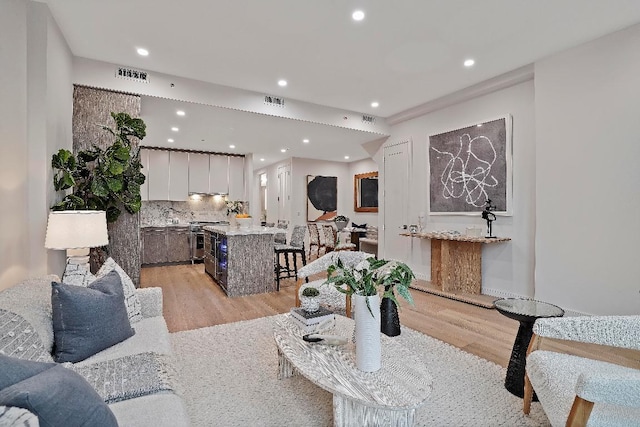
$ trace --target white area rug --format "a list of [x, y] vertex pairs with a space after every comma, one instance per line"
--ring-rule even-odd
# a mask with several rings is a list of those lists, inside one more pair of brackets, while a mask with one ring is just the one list
[[[207, 426], [285, 426], [332, 426], [332, 395], [314, 385], [301, 376], [277, 380], [277, 352], [272, 333], [272, 323], [278, 316], [269, 317], [171, 334], [171, 341], [176, 354], [178, 376], [188, 412], [194, 427]], [[522, 400], [510, 394], [503, 386], [506, 369], [404, 326], [401, 335], [395, 338], [403, 345], [419, 354], [431, 371], [434, 381], [433, 393], [427, 403], [417, 411], [416, 424], [420, 426], [472, 426], [477, 427], [514, 426], [548, 426], [549, 422], [538, 403], [533, 403], [530, 417], [522, 415]]]

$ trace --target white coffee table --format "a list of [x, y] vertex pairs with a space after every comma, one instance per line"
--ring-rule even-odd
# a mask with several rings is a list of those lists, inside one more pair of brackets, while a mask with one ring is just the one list
[[355, 347], [351, 340], [355, 321], [343, 316], [336, 316], [336, 327], [327, 334], [343, 336], [349, 338], [349, 344], [337, 346], [310, 343], [303, 341], [301, 329], [290, 321], [288, 313], [275, 322], [274, 334], [279, 356], [279, 378], [283, 379], [300, 373], [313, 383], [333, 394], [333, 406], [334, 426], [413, 426], [416, 408], [424, 404], [429, 397], [432, 389], [432, 378], [424, 363], [419, 360], [413, 352], [400, 345], [392, 338], [382, 335], [382, 369], [376, 372], [368, 373], [358, 370], [355, 365]]

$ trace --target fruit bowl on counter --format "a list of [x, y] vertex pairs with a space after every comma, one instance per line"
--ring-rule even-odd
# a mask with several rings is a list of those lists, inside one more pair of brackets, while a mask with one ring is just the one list
[[247, 215], [248, 216], [237, 215], [236, 218], [237, 223], [240, 229], [247, 229], [251, 228], [253, 222], [253, 218]]

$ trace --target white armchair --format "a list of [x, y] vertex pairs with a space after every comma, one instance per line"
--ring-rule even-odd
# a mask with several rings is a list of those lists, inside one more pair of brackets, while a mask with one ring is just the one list
[[298, 278], [296, 289], [296, 307], [300, 306], [300, 298], [303, 290], [308, 287], [316, 287], [320, 292], [321, 304], [336, 312], [344, 312], [348, 317], [350, 312], [350, 299], [344, 294], [340, 292], [332, 285], [321, 286], [325, 280], [324, 278], [304, 284], [305, 279], [313, 275], [325, 272], [331, 264], [333, 264], [339, 259], [347, 266], [354, 267], [366, 258], [375, 256], [368, 253], [357, 251], [339, 251], [337, 252], [330, 252], [299, 269], [297, 274]]
[[[585, 316], [541, 319], [534, 324], [534, 334], [528, 351], [525, 382], [524, 413], [529, 414], [532, 395], [534, 390], [553, 427], [568, 426], [640, 426], [640, 316]], [[558, 352], [572, 348], [565, 345], [566, 341], [588, 343], [588, 354], [584, 349], [581, 356]], [[542, 349], [550, 346], [554, 351]]]

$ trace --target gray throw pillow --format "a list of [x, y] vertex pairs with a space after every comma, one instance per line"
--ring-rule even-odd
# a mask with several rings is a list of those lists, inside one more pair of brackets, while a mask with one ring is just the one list
[[119, 275], [123, 286], [125, 303], [130, 323], [135, 323], [142, 320], [143, 318], [141, 310], [141, 304], [137, 295], [134, 283], [124, 270], [110, 257], [104, 263], [97, 273], [95, 277], [100, 278], [112, 271], [116, 271]]
[[55, 363], [45, 363], [25, 360], [0, 354], [0, 390], [4, 389], [42, 372], [56, 365]]
[[42, 341], [36, 331], [34, 327], [21, 316], [12, 312], [0, 308], [0, 354], [8, 356], [16, 357], [21, 359], [48, 362], [53, 361], [50, 353], [46, 350]]
[[56, 426], [77, 427], [84, 426], [117, 427], [117, 420], [109, 408], [96, 392], [82, 376], [60, 365], [36, 362], [28, 362], [42, 365], [45, 370], [8, 387], [0, 390], [0, 405], [20, 407], [28, 410], [37, 415], [41, 426]]
[[83, 287], [52, 282], [52, 302], [54, 338], [54, 361], [59, 362], [77, 362], [85, 359], [97, 353], [134, 335], [135, 331], [131, 327], [124, 302], [124, 295], [120, 277], [115, 270], [93, 282], [89, 287]]

